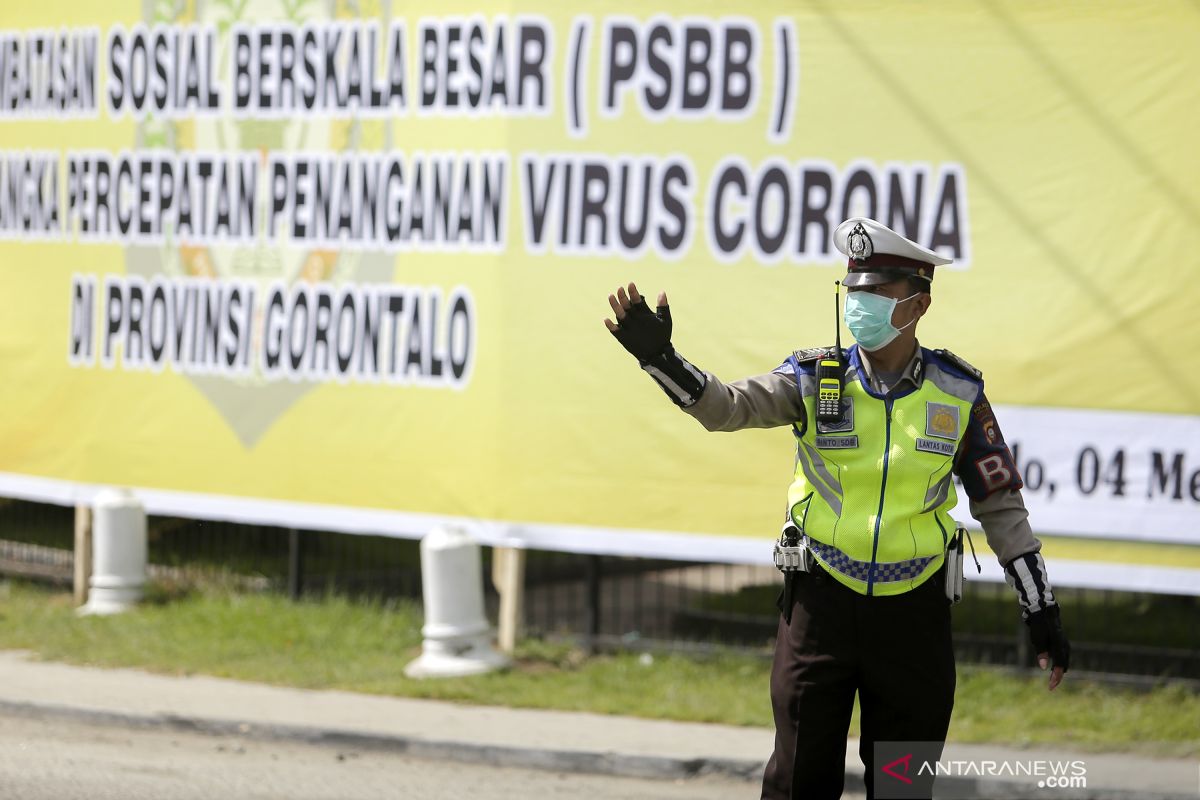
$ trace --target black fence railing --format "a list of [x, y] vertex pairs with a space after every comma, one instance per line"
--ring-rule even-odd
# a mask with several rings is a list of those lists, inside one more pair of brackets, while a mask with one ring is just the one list
[[[529, 551], [526, 564], [525, 630], [535, 637], [568, 637], [590, 647], [704, 649], [729, 646], [768, 654], [778, 620], [774, 605], [781, 581], [774, 568]], [[253, 580], [248, 584], [297, 596], [336, 593], [360, 596], [420, 598], [421, 591], [419, 543], [414, 540], [157, 517], [149, 518], [149, 560], [158, 575], [169, 569], [230, 574]], [[1196, 597], [1057, 587], [1073, 648], [1073, 670], [1200, 682], [1200, 604]], [[0, 499], [0, 571], [70, 582], [73, 539], [73, 509]], [[956, 650], [962, 663], [1020, 666], [1033, 662], [1013, 591], [1003, 584], [967, 581], [964, 600], [953, 611]], [[484, 579], [489, 608], [495, 613], [496, 597], [490, 582], [490, 549], [484, 548]]]
[[[531, 552], [526, 591], [526, 621], [531, 634], [568, 634], [605, 643], [715, 645], [765, 649], [776, 633], [778, 614], [774, 605], [782, 580], [774, 568], [658, 561], [649, 571], [636, 559]], [[1196, 597], [1129, 593], [1115, 590], [1056, 588], [1073, 645], [1073, 670], [1200, 681], [1200, 603]], [[952, 612], [956, 651], [961, 662], [1026, 667], [1034, 662], [1014, 592], [1005, 584], [967, 581], [964, 599]]]

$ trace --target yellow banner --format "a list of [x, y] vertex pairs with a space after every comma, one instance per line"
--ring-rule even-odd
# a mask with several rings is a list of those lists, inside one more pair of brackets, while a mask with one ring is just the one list
[[485, 538], [569, 549], [733, 557], [777, 533], [794, 452], [787, 429], [713, 437], [676, 409], [603, 328], [607, 294], [632, 279], [648, 294], [670, 293], [678, 351], [724, 380], [773, 370], [793, 349], [833, 343], [832, 283], [845, 272], [829, 234], [846, 216], [869, 215], [956, 260], [939, 272], [921, 343], [952, 349], [980, 368], [1027, 481], [1035, 529], [1195, 541], [1200, 499], [1200, 345], [1194, 325], [1200, 245], [1199, 16], [1189, 3], [756, 3], [735, 14], [725, 4], [611, 2], [576, 13], [560, 3], [422, 3], [196, 2], [182, 3], [18, 3], [0, 11], [0, 340], [6, 412], [0, 425], [0, 492], [66, 502], [107, 484], [139, 488], [155, 511], [412, 535], [445, 518], [475, 523]]

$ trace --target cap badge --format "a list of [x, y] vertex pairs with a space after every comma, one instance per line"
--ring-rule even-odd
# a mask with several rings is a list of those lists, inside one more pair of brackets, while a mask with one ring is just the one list
[[874, 251], [872, 240], [861, 223], [857, 223], [847, 237], [847, 245], [848, 255], [856, 261], [860, 262], [871, 257]]

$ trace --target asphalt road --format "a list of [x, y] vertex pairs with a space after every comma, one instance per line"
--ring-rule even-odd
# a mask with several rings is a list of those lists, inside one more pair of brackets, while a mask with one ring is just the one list
[[708, 800], [758, 797], [758, 787], [752, 783], [706, 778], [684, 781], [658, 781], [504, 768], [418, 759], [373, 751], [342, 750], [298, 743], [258, 741], [174, 731], [131, 729], [0, 714], [0, 797], [27, 800], [259, 800], [312, 800], [480, 798], [549, 800], [559, 798], [599, 800], [672, 799]]

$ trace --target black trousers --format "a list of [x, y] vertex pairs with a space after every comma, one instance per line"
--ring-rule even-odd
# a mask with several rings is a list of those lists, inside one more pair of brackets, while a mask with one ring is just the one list
[[956, 679], [951, 633], [949, 603], [944, 594], [944, 568], [914, 590], [892, 597], [865, 596], [844, 587], [818, 566], [810, 573], [796, 573], [790, 623], [780, 618], [770, 686], [776, 732], [775, 748], [764, 773], [762, 800], [823, 800], [840, 797], [843, 791], [847, 737], [856, 692], [860, 703], [860, 756], [864, 764], [868, 799], [872, 797], [877, 765], [873, 764], [874, 741], [914, 740], [944, 742], [951, 716]]

